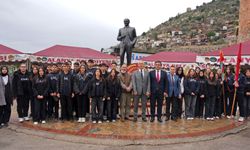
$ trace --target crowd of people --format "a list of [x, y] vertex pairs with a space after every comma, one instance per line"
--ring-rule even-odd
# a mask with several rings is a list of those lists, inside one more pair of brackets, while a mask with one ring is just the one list
[[[45, 124], [47, 120], [75, 121], [82, 123], [88, 121], [92, 121], [92, 123], [115, 122], [119, 119], [123, 122], [129, 120], [137, 122], [140, 115], [138, 109], [141, 108], [141, 117], [143, 122], [148, 122], [147, 116], [150, 116], [150, 122], [154, 122], [156, 117], [158, 122], [163, 122], [163, 114], [166, 122], [169, 120], [177, 121], [182, 118], [189, 120], [196, 118], [204, 119], [211, 121], [222, 117], [231, 118], [236, 118], [236, 111], [239, 107], [239, 114], [238, 121], [243, 121], [250, 116], [250, 67], [240, 72], [238, 81], [235, 81], [234, 69], [230, 66], [225, 68], [225, 73], [220, 69], [210, 69], [212, 68], [201, 69], [198, 67], [192, 68], [185, 74], [183, 68], [172, 66], [166, 72], [162, 67], [162, 63], [156, 60], [154, 69], [150, 70], [145, 66], [144, 62], [138, 62], [138, 70], [132, 73], [128, 73], [128, 66], [124, 63], [118, 71], [117, 63], [113, 62], [109, 67], [104, 63], [96, 67], [93, 60], [74, 62], [72, 70], [70, 61], [60, 64], [51, 64], [46, 67], [33, 63], [31, 72], [29, 72], [25, 63], [22, 63], [17, 71], [10, 77], [7, 66], [1, 66], [0, 85], [0, 119], [1, 127], [7, 126], [11, 115], [11, 108], [15, 99], [17, 106], [17, 110], [19, 122], [29, 121], [32, 118], [34, 125], [40, 123]], [[133, 117], [131, 120], [131, 108], [133, 108]], [[149, 107], [148, 102], [151, 102]]]

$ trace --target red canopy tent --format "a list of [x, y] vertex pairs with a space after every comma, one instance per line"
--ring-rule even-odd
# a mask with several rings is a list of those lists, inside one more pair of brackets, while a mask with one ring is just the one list
[[35, 53], [31, 57], [31, 61], [35, 61], [39, 62], [48, 63], [65, 62], [70, 61], [78, 61], [92, 59], [98, 64], [99, 63], [105, 62], [106, 63], [113, 62], [111, 61], [116, 60], [116, 57], [106, 54], [99, 52], [99, 51], [88, 48], [77, 47], [71, 46], [56, 45]]
[[157, 60], [162, 62], [163, 66], [168, 67], [172, 65], [180, 66], [191, 65], [195, 65], [196, 63], [196, 59], [197, 55], [196, 53], [188, 52], [170, 52], [164, 51], [166, 52], [160, 52], [147, 57], [142, 58], [141, 60], [146, 62], [150, 65], [148, 66], [153, 66], [154, 62], [157, 61]]
[[26, 57], [28, 56], [19, 51], [3, 45], [1, 43], [0, 45], [0, 62], [9, 62], [22, 61], [27, 60], [28, 57]]
[[[229, 46], [221, 49], [221, 50], [218, 50], [206, 53], [202, 55], [197, 57], [197, 62], [200, 63], [204, 63], [204, 64], [208, 63], [215, 64], [219, 64], [219, 61], [220, 51], [224, 52], [223, 53], [225, 58], [224, 63], [225, 64], [231, 64], [235, 65], [237, 61], [237, 53], [239, 49], [239, 44], [236, 44]], [[243, 42], [242, 45], [242, 64], [250, 64], [250, 39], [249, 41]]]

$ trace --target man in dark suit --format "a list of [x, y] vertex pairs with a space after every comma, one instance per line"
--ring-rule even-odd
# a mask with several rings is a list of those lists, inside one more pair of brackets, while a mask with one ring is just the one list
[[156, 61], [155, 63], [155, 67], [156, 69], [150, 72], [150, 77], [151, 93], [150, 106], [151, 114], [151, 118], [150, 122], [154, 122], [155, 116], [155, 111], [156, 101], [157, 103], [157, 114], [158, 122], [162, 122], [161, 115], [162, 117], [162, 111], [163, 99], [168, 96], [167, 91], [168, 80], [167, 79], [167, 75], [165, 71], [161, 70], [162, 63], [160, 61]]
[[170, 71], [171, 72], [167, 74], [167, 79], [169, 84], [168, 85], [168, 95], [166, 103], [166, 121], [168, 121], [170, 117], [170, 106], [172, 105], [171, 119], [175, 121], [177, 121], [178, 111], [178, 101], [181, 95], [180, 94], [180, 82], [178, 77], [175, 73], [175, 67], [173, 66], [171, 66]]
[[130, 20], [126, 18], [125, 20], [124, 18], [124, 25], [126, 26], [120, 29], [119, 30], [117, 40], [122, 42], [120, 42], [120, 66], [122, 66], [124, 62], [124, 57], [126, 52], [127, 60], [127, 65], [129, 66], [131, 63], [132, 52], [132, 48], [133, 48], [136, 42], [136, 31], [134, 27], [131, 27], [129, 26]]

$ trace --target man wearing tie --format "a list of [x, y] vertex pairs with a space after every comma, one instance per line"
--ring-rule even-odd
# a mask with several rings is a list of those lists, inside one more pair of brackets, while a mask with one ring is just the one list
[[133, 72], [132, 79], [133, 90], [134, 98], [134, 122], [137, 122], [138, 113], [138, 109], [139, 99], [141, 99], [142, 109], [142, 119], [145, 123], [147, 121], [146, 116], [146, 111], [147, 97], [149, 97], [150, 93], [150, 81], [149, 72], [144, 69], [144, 62], [139, 62], [138, 64], [138, 68], [139, 68], [134, 74]]
[[162, 122], [161, 115], [162, 117], [162, 106], [164, 97], [166, 97], [168, 96], [167, 91], [168, 80], [167, 79], [167, 75], [165, 71], [161, 70], [161, 67], [162, 65], [160, 61], [156, 61], [155, 63], [155, 67], [156, 69], [150, 72], [150, 81], [151, 89], [150, 87], [151, 95], [150, 104], [151, 118], [150, 122], [154, 122], [155, 116], [155, 111], [156, 101], [157, 103], [157, 114], [158, 122]]
[[168, 85], [168, 95], [166, 103], [166, 121], [168, 121], [170, 117], [170, 106], [172, 105], [171, 119], [175, 121], [177, 121], [178, 111], [178, 98], [180, 98], [180, 82], [178, 77], [175, 73], [175, 67], [173, 66], [171, 66], [170, 71], [171, 72], [167, 74], [167, 79], [169, 84]]

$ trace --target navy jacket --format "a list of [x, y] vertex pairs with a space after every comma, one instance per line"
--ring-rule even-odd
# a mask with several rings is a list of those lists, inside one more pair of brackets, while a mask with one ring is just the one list
[[49, 85], [49, 89], [48, 93], [50, 94], [51, 93], [58, 92], [59, 90], [57, 84], [58, 86], [59, 78], [59, 74], [57, 73], [51, 73], [47, 75]]
[[20, 70], [19, 70], [15, 72], [13, 76], [13, 82], [12, 80], [13, 86], [13, 91], [14, 97], [19, 96], [27, 95], [32, 96], [32, 81], [30, 79], [30, 74], [26, 71], [25, 75], [24, 73], [23, 75]]
[[167, 73], [165, 71], [161, 70], [160, 80], [158, 83], [156, 76], [156, 70], [154, 70], [150, 72], [150, 83], [151, 87], [150, 85], [151, 90], [150, 90], [152, 94], [158, 93], [158, 92], [162, 93], [166, 92], [167, 94], [168, 88], [167, 90], [168, 86], [168, 81], [166, 75], [167, 77]]
[[89, 80], [90, 82], [91, 77], [89, 76], [87, 76], [86, 72], [85, 74], [81, 74], [79, 73], [75, 76], [74, 81], [74, 92], [77, 94], [87, 94], [87, 89], [88, 91], [87, 87]]
[[73, 85], [74, 81], [73, 80], [73, 75], [69, 72], [68, 74], [64, 74], [63, 71], [60, 75], [59, 73], [59, 91], [60, 95], [68, 96], [72, 96], [71, 95], [73, 92]]
[[245, 94], [248, 92], [250, 92], [250, 78], [246, 78], [245, 83], [245, 91], [244, 89]]
[[184, 90], [185, 88], [184, 92], [185, 90], [185, 95], [191, 95], [192, 92], [195, 93], [196, 96], [199, 92], [200, 86], [198, 81], [196, 80], [198, 79], [192, 78], [186, 78], [184, 81]]

